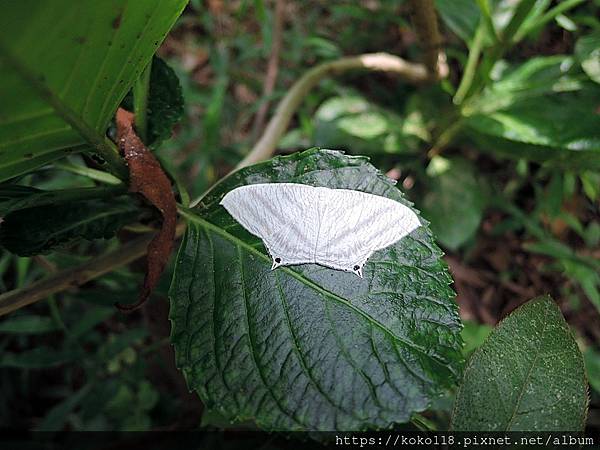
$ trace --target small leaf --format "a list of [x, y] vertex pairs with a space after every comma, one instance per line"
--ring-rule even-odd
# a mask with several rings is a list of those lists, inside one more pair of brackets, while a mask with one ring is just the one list
[[123, 309], [134, 309], [142, 305], [151, 293], [166, 265], [173, 247], [177, 216], [176, 201], [172, 191], [170, 182], [156, 158], [136, 134], [133, 128], [134, 115], [119, 107], [116, 118], [118, 144], [126, 159], [130, 173], [130, 191], [139, 193], [154, 206], [159, 210], [162, 216], [162, 225], [160, 230], [148, 245], [147, 268], [145, 279], [137, 303], [126, 306], [119, 306]]
[[252, 420], [265, 429], [294, 430], [359, 430], [371, 427], [382, 428], [409, 421], [413, 413], [425, 410], [439, 392], [453, 383], [461, 367], [460, 323], [447, 269], [427, 227], [422, 226], [395, 244], [374, 254], [364, 267], [364, 277], [311, 264], [299, 265], [271, 270], [271, 260], [261, 240], [249, 234], [218, 204], [225, 194], [238, 186], [257, 183], [289, 182], [358, 190], [386, 197], [411, 207], [391, 180], [381, 174], [362, 157], [349, 157], [333, 150], [313, 150], [281, 157], [237, 171], [215, 186], [189, 215], [188, 227], [178, 255], [170, 293], [172, 330], [171, 340], [175, 348], [177, 365], [183, 372], [190, 388], [198, 392], [206, 407], [233, 421]]
[[558, 307], [550, 297], [544, 296], [530, 301], [513, 312], [497, 326], [482, 346], [473, 354], [463, 374], [463, 380], [456, 397], [452, 423], [454, 431], [583, 431], [588, 403], [587, 387], [583, 359], [571, 332]]
[[[148, 98], [148, 138], [146, 144], [156, 149], [164, 140], [171, 138], [173, 128], [180, 120], [184, 110], [184, 101], [179, 80], [174, 70], [161, 58], [155, 55], [152, 61]], [[130, 91], [122, 103], [124, 109], [129, 110], [133, 110], [133, 101], [132, 92]]]
[[474, 236], [478, 229], [486, 206], [486, 187], [481, 180], [477, 178], [474, 167], [468, 161], [456, 158], [450, 159], [435, 157], [430, 163], [428, 171], [429, 176], [427, 180], [426, 192], [418, 204], [422, 211], [424, 217], [430, 221], [430, 226], [435, 237], [442, 245], [451, 250], [456, 250]]
[[112, 237], [120, 228], [129, 223], [136, 221], [141, 215], [142, 209], [128, 195], [109, 199], [103, 198], [80, 200], [57, 204], [20, 209], [5, 216], [0, 228], [0, 245], [11, 252], [21, 256], [28, 256], [47, 253], [72, 243], [80, 239], [85, 239], [89, 240]]
[[575, 53], [577, 58], [586, 74], [596, 83], [600, 83], [600, 31], [597, 31], [581, 38], [577, 42], [575, 48]]
[[418, 148], [418, 137], [409, 130], [405, 132], [403, 119], [394, 113], [374, 105], [358, 95], [351, 95], [331, 98], [324, 102], [315, 113], [315, 125], [314, 140], [317, 145], [327, 147], [338, 148], [358, 153], [370, 154], [387, 153], [414, 153]]

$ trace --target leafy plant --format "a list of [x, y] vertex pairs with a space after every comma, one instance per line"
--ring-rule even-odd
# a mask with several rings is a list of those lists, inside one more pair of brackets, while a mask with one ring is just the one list
[[270, 259], [260, 240], [250, 235], [219, 206], [219, 202], [229, 190], [248, 183], [289, 182], [348, 189], [360, 188], [407, 204], [398, 190], [362, 158], [352, 158], [327, 150], [310, 150], [284, 158], [279, 158], [239, 171], [222, 181], [204, 197], [199, 207], [186, 215], [190, 222], [178, 257], [170, 294], [172, 301], [172, 341], [175, 345], [178, 365], [183, 371], [191, 388], [198, 391], [206, 405], [232, 420], [255, 420], [261, 427], [269, 429], [317, 430], [381, 428], [408, 421], [413, 413], [424, 410], [435, 393], [452, 383], [460, 368], [460, 323], [448, 284], [450, 280], [429, 232], [425, 228], [371, 258], [360, 282], [354, 274], [309, 265], [272, 271]]
[[[453, 430], [581, 431], [585, 427], [588, 399], [584, 360], [568, 325], [551, 297], [539, 297], [514, 310], [494, 329], [470, 321], [463, 327], [442, 248], [466, 265], [474, 258], [481, 233], [518, 239], [518, 249], [507, 263], [489, 258], [498, 273], [482, 269], [482, 280], [454, 263], [456, 274], [490, 290], [495, 282], [521, 294], [487, 323], [521, 303], [528, 288], [511, 281], [524, 257], [533, 258], [541, 274], [561, 272], [569, 282], [543, 288], [568, 298], [560, 304], [571, 312], [587, 302], [600, 312], [599, 222], [600, 170], [598, 30], [597, 7], [582, 1], [506, 0], [385, 2], [371, 10], [358, 5], [331, 5], [331, 14], [300, 10], [325, 24], [322, 34], [283, 24], [281, 3], [271, 14], [261, 0], [228, 6], [193, 1], [179, 20], [180, 27], [158, 57], [157, 49], [186, 6], [186, 0], [154, 3], [117, 0], [99, 3], [41, 0], [0, 5], [0, 274], [0, 314], [13, 313], [0, 323], [0, 388], [8, 400], [0, 415], [10, 417], [10, 404], [24, 405], [24, 425], [41, 430], [149, 430], [178, 410], [170, 392], [182, 390], [178, 371], [166, 388], [149, 376], [152, 353], [172, 343], [175, 363], [206, 409], [202, 424], [290, 431], [366, 430], [399, 427], [424, 429], [447, 428], [451, 402]], [[364, 278], [311, 264], [272, 269], [266, 248], [218, 204], [230, 190], [247, 184], [284, 182], [357, 190], [385, 197], [422, 212], [421, 227], [399, 242], [374, 254], [365, 267]], [[415, 17], [417, 43], [401, 50], [424, 65], [381, 52], [341, 57], [348, 50], [373, 48], [371, 28], [408, 29], [402, 11]], [[15, 399], [32, 391], [21, 379], [61, 369], [63, 385], [42, 391], [43, 412]], [[140, 305], [156, 284], [155, 297], [142, 315], [118, 315], [112, 304], [131, 304], [142, 275], [134, 260], [148, 254]], [[531, 45], [561, 26], [571, 44], [532, 58]], [[273, 46], [262, 96], [253, 70], [240, 69]], [[598, 389], [597, 348], [589, 345], [584, 354], [593, 389]], [[251, 16], [261, 48], [245, 30], [231, 31], [227, 21]], [[305, 149], [314, 145], [345, 150], [348, 154], [319, 148], [273, 157], [277, 149]], [[218, 42], [187, 39], [188, 32], [222, 36]], [[174, 236], [183, 238], [173, 265], [167, 265]], [[436, 10], [449, 32], [441, 49]], [[155, 318], [165, 329], [167, 297], [172, 334], [156, 330]], [[266, 128], [261, 126], [270, 102], [279, 102]], [[349, 76], [350, 71], [384, 72], [382, 77]], [[369, 25], [358, 34], [350, 26], [357, 18]], [[170, 66], [182, 47], [189, 59]], [[223, 8], [236, 8], [234, 18], [222, 18]], [[278, 63], [279, 47], [286, 48], [286, 64]], [[277, 86], [278, 69], [286, 89]], [[16, 310], [43, 299], [30, 310]], [[486, 292], [478, 301], [490, 305]], [[302, 74], [296, 67], [314, 66]]]

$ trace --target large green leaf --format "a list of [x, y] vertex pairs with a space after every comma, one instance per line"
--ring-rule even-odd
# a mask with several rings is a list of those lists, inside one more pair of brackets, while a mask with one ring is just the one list
[[431, 222], [431, 228], [436, 238], [447, 248], [451, 250], [456, 250], [474, 236], [478, 229], [487, 203], [486, 188], [482, 181], [477, 177], [475, 169], [469, 161], [457, 158], [447, 159], [438, 156], [432, 159], [427, 170], [428, 177], [426, 193], [416, 201], [417, 205], [421, 209], [423, 216]]
[[600, 168], [600, 117], [597, 112], [600, 101], [600, 87], [586, 80], [570, 58], [562, 56], [554, 56], [534, 59], [508, 72], [481, 95], [471, 101], [463, 110], [465, 117], [464, 121], [468, 135], [477, 142], [480, 150], [492, 150], [502, 154], [519, 158], [525, 157], [538, 161], [553, 161], [576, 168]]
[[425, 410], [436, 393], [454, 382], [461, 365], [460, 323], [446, 266], [425, 224], [397, 243], [374, 254], [364, 267], [364, 277], [309, 264], [271, 270], [271, 261], [261, 240], [249, 234], [218, 204], [225, 194], [238, 186], [257, 183], [291, 182], [359, 190], [387, 197], [410, 206], [398, 189], [362, 157], [350, 157], [334, 151], [313, 149], [299, 154], [278, 158], [235, 172], [213, 188], [189, 216], [188, 227], [178, 255], [170, 293], [171, 303], [172, 337], [178, 366], [183, 372], [190, 388], [198, 392], [206, 406], [233, 421], [252, 420], [265, 429], [302, 430], [356, 430], [371, 427], [386, 427], [408, 421], [413, 413]]
[[583, 431], [588, 402], [587, 386], [583, 359], [572, 334], [559, 309], [552, 299], [546, 296], [532, 300], [516, 310], [500, 323], [484, 343], [471, 357], [463, 375], [463, 380], [456, 397], [453, 418], [453, 429], [460, 431]]
[[67, 152], [80, 151], [92, 148], [103, 148], [108, 153], [113, 148], [105, 135], [108, 122], [121, 101], [147, 63], [186, 4], [186, 0], [173, 0], [161, 2], [149, 2], [114, 0], [99, 2], [88, 0], [73, 2], [66, 0], [27, 0], [15, 2], [3, 2], [0, 8], [0, 131], [0, 182], [61, 157]]

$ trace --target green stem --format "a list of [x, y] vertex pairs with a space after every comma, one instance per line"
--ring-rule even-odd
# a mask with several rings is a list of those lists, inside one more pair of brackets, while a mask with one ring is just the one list
[[421, 431], [437, 431], [436, 425], [430, 420], [419, 414], [413, 414], [411, 420], [412, 424], [416, 427]]
[[511, 19], [503, 31], [501, 39], [503, 46], [503, 52], [506, 51], [512, 42], [516, 42], [515, 37], [519, 31], [523, 23], [531, 11], [537, 0], [521, 0], [517, 6]]
[[136, 131], [142, 141], [147, 142], [148, 137], [147, 132], [148, 99], [151, 69], [152, 65], [152, 60], [143, 71], [133, 87], [133, 98], [135, 118], [135, 125]]
[[533, 30], [537, 28], [541, 27], [555, 18], [559, 15], [576, 6], [584, 2], [586, 0], [565, 0], [560, 2], [553, 8], [548, 11], [538, 19], [536, 20], [530, 25], [520, 30], [516, 33], [514, 41], [518, 42]]
[[495, 42], [498, 38], [493, 21], [491, 15], [490, 6], [488, 0], [476, 0], [480, 9], [482, 12], [482, 21], [484, 26], [487, 30], [490, 36], [493, 40]]
[[52, 163], [54, 167], [60, 169], [76, 174], [81, 175], [100, 182], [111, 185], [118, 185], [123, 184], [121, 180], [107, 172], [101, 171], [83, 166], [78, 165], [67, 162], [57, 161]]
[[466, 96], [472, 85], [475, 76], [477, 65], [479, 61], [483, 44], [485, 33], [485, 25], [482, 19], [478, 27], [472, 44], [469, 53], [468, 58], [462, 78], [457, 91], [453, 99], [454, 104], [460, 105]]
[[430, 159], [440, 154], [445, 147], [451, 142], [461, 129], [463, 125], [463, 121], [459, 118], [457, 119], [449, 126], [442, 131], [429, 151], [427, 155]]
[[68, 330], [61, 316], [56, 300], [55, 295], [50, 295], [48, 298], [48, 303], [51, 317], [56, 326], [63, 330], [64, 334], [68, 334]]

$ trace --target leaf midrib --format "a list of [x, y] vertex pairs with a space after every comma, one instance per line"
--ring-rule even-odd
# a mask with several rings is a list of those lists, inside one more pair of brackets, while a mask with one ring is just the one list
[[[16, 58], [0, 43], [0, 60], [4, 60], [7, 64], [14, 69], [23, 80], [27, 82], [54, 111], [60, 117], [78, 133], [84, 141], [99, 151], [102, 155], [120, 155], [115, 145], [108, 139], [86, 122], [68, 106], [36, 76]], [[126, 174], [124, 163], [123, 165], [123, 171], [120, 175]]]
[[[286, 267], [279, 267], [278, 269], [297, 279], [304, 284], [325, 296], [330, 298], [344, 305], [368, 321], [369, 323], [378, 328], [394, 340], [398, 341], [424, 355], [445, 368], [447, 367], [445, 363], [438, 360], [436, 356], [431, 355], [411, 342], [401, 338], [394, 333], [383, 324], [361, 310], [345, 299], [313, 282], [297, 272]], [[268, 256], [249, 245], [242, 240], [224, 231], [219, 227], [203, 219], [190, 210], [185, 210], [181, 208], [180, 211], [184, 217], [218, 234], [227, 240], [241, 247], [265, 261], [270, 262]]]
[[[539, 357], [542, 352], [539, 346], [536, 346], [536, 353], [527, 373], [524, 381], [518, 396], [517, 400], [510, 418], [506, 426], [505, 431], [509, 431], [512, 424], [518, 413], [522, 399], [534, 369], [536, 367], [537, 361]], [[548, 321], [548, 314], [550, 309], [546, 304], [544, 315], [541, 335], [542, 339], [545, 334]]]

